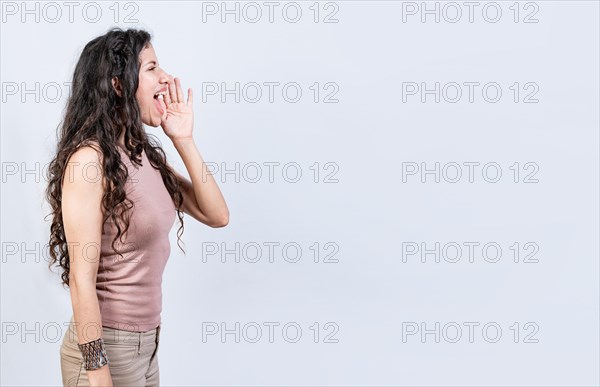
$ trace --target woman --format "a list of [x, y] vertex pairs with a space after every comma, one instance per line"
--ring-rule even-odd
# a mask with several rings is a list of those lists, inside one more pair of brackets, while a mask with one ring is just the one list
[[[71, 93], [59, 136], [56, 155], [49, 166], [49, 184], [45, 194], [51, 206], [50, 266], [57, 264], [62, 270], [62, 284], [69, 287], [73, 311], [69, 328], [64, 336], [60, 351], [63, 384], [79, 386], [159, 386], [159, 377], [157, 353], [161, 323], [162, 296], [161, 287], [163, 271], [170, 252], [168, 235], [177, 214], [180, 224], [177, 234], [178, 246], [183, 229], [183, 212], [211, 227], [222, 227], [228, 224], [229, 211], [218, 186], [206, 167], [193, 139], [193, 94], [190, 88], [185, 101], [179, 79], [171, 76], [161, 68], [151, 43], [151, 35], [145, 31], [130, 29], [126, 31], [116, 28], [89, 42], [84, 48], [74, 71]], [[145, 131], [142, 124], [162, 128], [180, 155], [190, 176], [190, 181], [178, 173], [167, 163], [164, 151]]]

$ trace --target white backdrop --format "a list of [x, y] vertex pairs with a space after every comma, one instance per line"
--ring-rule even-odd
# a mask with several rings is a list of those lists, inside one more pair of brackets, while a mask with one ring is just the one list
[[[2, 2], [1, 47], [2, 256], [1, 269], [1, 385], [60, 385], [59, 345], [72, 312], [68, 291], [61, 288], [59, 277], [47, 269], [48, 207], [44, 202], [45, 168], [55, 147], [55, 129], [62, 117], [74, 65], [85, 43], [113, 26], [146, 28], [152, 35], [160, 65], [195, 91], [195, 139], [202, 155], [211, 164], [231, 212], [229, 226], [214, 230], [185, 216], [185, 256], [176, 245], [177, 221], [171, 233], [171, 255], [164, 275], [160, 365], [162, 385], [599, 385], [599, 7], [596, 1], [464, 2], [337, 1], [333, 2], [139, 2]], [[172, 165], [186, 175], [185, 166], [161, 128], [146, 128], [159, 137]]]

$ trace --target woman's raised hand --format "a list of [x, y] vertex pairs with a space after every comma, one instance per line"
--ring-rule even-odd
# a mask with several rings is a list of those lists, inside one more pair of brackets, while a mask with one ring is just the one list
[[165, 107], [165, 111], [162, 117], [161, 126], [167, 136], [173, 141], [181, 139], [192, 138], [193, 124], [193, 93], [191, 88], [188, 89], [187, 101], [184, 101], [180, 79], [176, 77], [168, 83], [168, 89], [164, 100]]

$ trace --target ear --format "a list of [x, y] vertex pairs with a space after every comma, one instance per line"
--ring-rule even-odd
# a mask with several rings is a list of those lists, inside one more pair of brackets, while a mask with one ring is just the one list
[[119, 97], [121, 97], [121, 86], [119, 81], [117, 77], [113, 77], [112, 80], [112, 85], [116, 92]]

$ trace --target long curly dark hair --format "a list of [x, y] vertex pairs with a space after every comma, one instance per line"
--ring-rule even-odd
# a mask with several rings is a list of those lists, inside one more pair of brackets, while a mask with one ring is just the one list
[[[151, 165], [159, 170], [163, 181], [176, 207], [180, 225], [177, 235], [179, 249], [183, 250], [179, 244], [184, 229], [182, 208], [183, 198], [180, 186], [174, 172], [167, 163], [165, 154], [158, 140], [144, 131], [139, 105], [135, 96], [138, 86], [139, 66], [139, 53], [151, 43], [152, 36], [145, 30], [112, 28], [107, 33], [92, 40], [85, 46], [75, 67], [70, 94], [64, 118], [57, 128], [57, 146], [56, 155], [48, 165], [48, 185], [44, 194], [51, 207], [53, 219], [50, 229], [49, 252], [49, 269], [57, 263], [63, 270], [61, 275], [63, 286], [69, 286], [70, 261], [62, 218], [62, 181], [68, 159], [76, 150], [92, 141], [98, 144], [103, 155], [102, 165], [106, 188], [102, 198], [104, 222], [109, 216], [117, 227], [117, 234], [112, 243], [112, 249], [122, 257], [115, 247], [115, 243], [129, 228], [130, 215], [127, 210], [133, 203], [127, 198], [124, 186], [128, 176], [127, 168], [121, 160], [117, 145], [119, 136], [124, 129], [125, 145], [132, 163], [141, 164], [141, 153], [144, 149]], [[113, 76], [119, 80], [121, 96], [117, 94], [112, 83]]]

